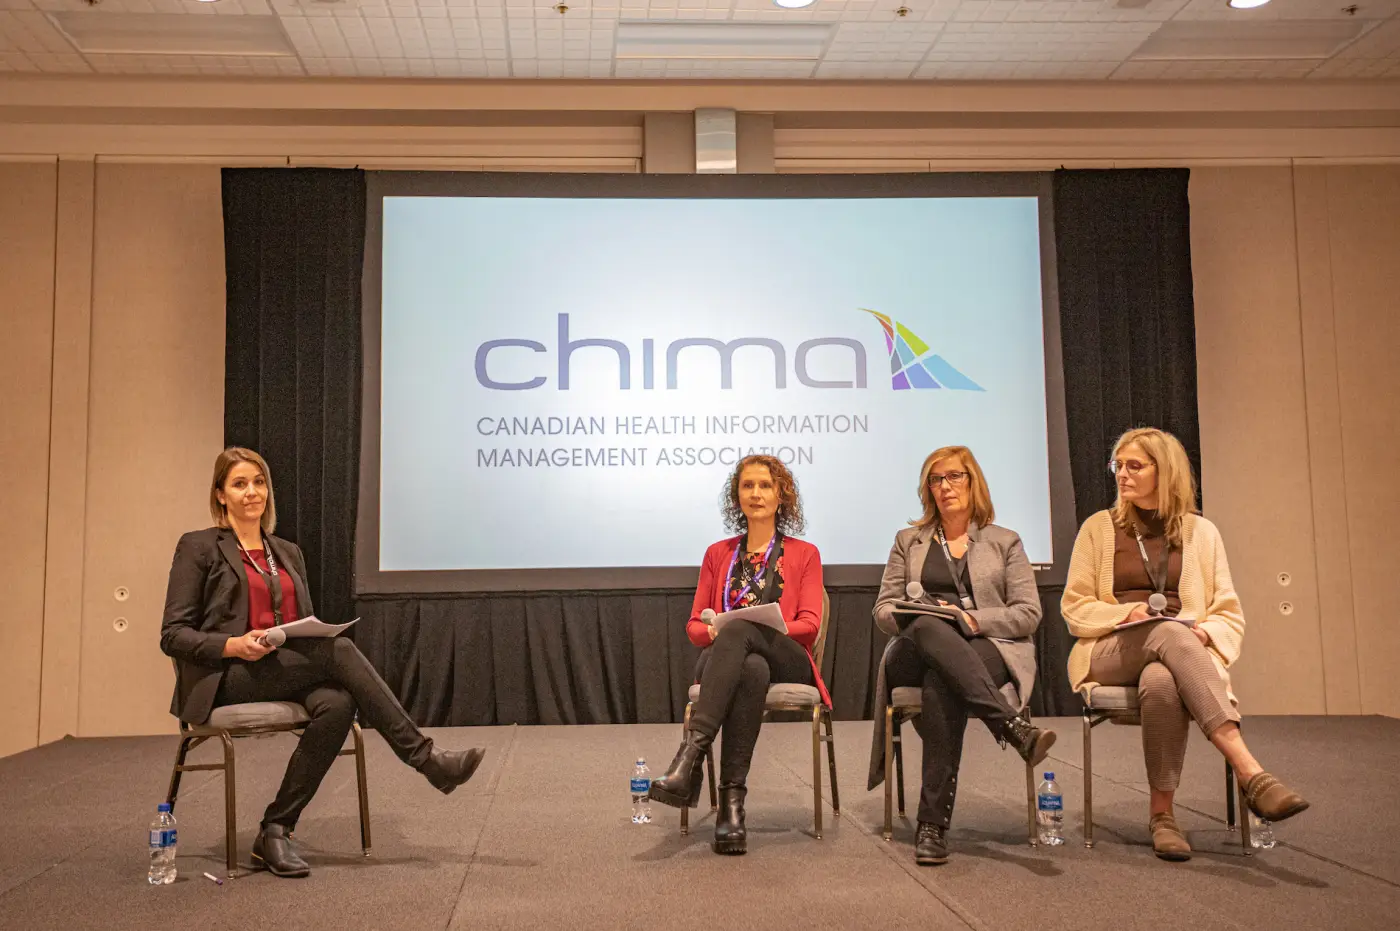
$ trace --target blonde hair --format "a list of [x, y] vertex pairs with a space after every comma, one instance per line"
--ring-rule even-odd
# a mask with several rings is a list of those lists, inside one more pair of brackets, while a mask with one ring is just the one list
[[918, 493], [923, 509], [922, 517], [910, 521], [911, 525], [924, 529], [932, 527], [940, 521], [936, 498], [929, 486], [929, 477], [935, 464], [940, 461], [957, 457], [961, 459], [969, 476], [969, 488], [971, 499], [971, 521], [981, 527], [991, 524], [996, 517], [984, 474], [971, 450], [965, 446], [947, 446], [934, 450], [924, 461], [920, 473]]
[[[1173, 434], [1154, 428], [1137, 428], [1123, 433], [1113, 446], [1113, 458], [1117, 459], [1122, 449], [1128, 445], [1136, 443], [1152, 461], [1157, 471], [1158, 514], [1165, 526], [1165, 535], [1172, 546], [1182, 546], [1184, 519], [1189, 514], [1196, 513], [1197, 485], [1185, 448]], [[1124, 501], [1120, 494], [1116, 499], [1112, 511], [1114, 521], [1120, 527], [1131, 532], [1138, 520], [1138, 509], [1130, 502]]]
[[221, 452], [216, 459], [210, 493], [210, 513], [217, 527], [229, 528], [226, 506], [219, 501], [219, 495], [230, 471], [238, 463], [247, 461], [258, 468], [266, 484], [266, 504], [261, 519], [262, 530], [270, 534], [274, 531], [276, 524], [276, 513], [270, 469], [262, 456], [250, 449], [239, 447], [229, 447]]

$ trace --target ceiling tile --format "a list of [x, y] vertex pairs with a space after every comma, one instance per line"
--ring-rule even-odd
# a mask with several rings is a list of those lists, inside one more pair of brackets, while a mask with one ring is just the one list
[[[1234, 23], [1349, 19], [1343, 0], [1275, 0], [1257, 11], [1231, 11], [1222, 0], [1052, 0], [902, 0], [907, 16], [896, 16], [901, 0], [819, 0], [803, 10], [781, 10], [770, 0], [574, 0], [562, 16], [552, 8], [553, 0], [217, 0], [102, 0], [101, 14], [166, 13], [213, 16], [278, 15], [298, 58], [275, 60], [234, 56], [78, 55], [45, 14], [73, 10], [78, 0], [0, 0], [0, 70], [159, 74], [308, 74], [329, 76], [587, 78], [905, 80], [1176, 80], [1379, 79], [1400, 77], [1400, 0], [1362, 0], [1355, 20], [1370, 23], [1370, 31], [1326, 61], [1275, 61], [1145, 62], [1128, 60], [1162, 23], [1192, 19]], [[620, 20], [836, 24], [819, 61], [734, 61], [675, 59], [613, 62], [616, 26]]]

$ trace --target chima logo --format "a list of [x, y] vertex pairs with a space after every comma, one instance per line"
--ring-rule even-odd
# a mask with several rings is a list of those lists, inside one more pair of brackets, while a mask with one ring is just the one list
[[892, 389], [897, 390], [947, 388], [957, 390], [981, 391], [985, 390], [955, 368], [939, 355], [933, 353], [926, 343], [901, 323], [884, 314], [864, 308], [859, 308], [877, 319], [883, 330], [891, 367]]
[[[703, 367], [683, 379], [693, 385], [697, 377], [714, 383], [714, 368], [705, 367], [704, 359], [718, 364], [718, 385], [721, 390], [733, 390], [736, 352], [743, 348], [745, 364], [762, 366], [772, 372], [774, 388], [787, 389], [789, 370], [801, 386], [819, 389], [863, 389], [867, 387], [866, 344], [853, 338], [832, 336], [808, 339], [798, 344], [792, 354], [782, 342], [769, 337], [741, 337], [727, 342], [708, 337], [683, 337], [658, 348], [654, 339], [643, 338], [639, 348], [614, 338], [575, 336], [569, 313], [557, 313], [554, 346], [535, 340], [514, 338], [489, 340], [480, 344], [475, 352], [474, 373], [480, 386], [496, 391], [525, 391], [541, 388], [550, 380], [546, 372], [552, 369], [557, 390], [571, 390], [573, 356], [581, 351], [610, 353], [616, 361], [618, 390], [679, 389], [681, 382], [681, 355]], [[954, 368], [903, 325], [884, 314], [860, 308], [880, 320], [890, 357], [893, 390], [928, 389], [985, 390]], [[518, 366], [521, 351], [555, 357], [520, 381], [491, 375], [490, 362], [494, 353], [514, 353]], [[809, 367], [809, 356], [818, 352], [825, 363], [817, 367], [820, 378]], [[634, 386], [634, 374], [640, 374], [640, 386]], [[634, 366], [634, 355], [639, 356], [640, 366]]]

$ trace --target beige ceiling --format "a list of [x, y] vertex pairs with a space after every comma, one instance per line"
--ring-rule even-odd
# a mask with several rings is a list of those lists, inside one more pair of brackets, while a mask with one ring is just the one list
[[[902, 0], [819, 0], [806, 10], [781, 10], [769, 0], [570, 0], [567, 14], [559, 15], [548, 0], [338, 0], [104, 0], [93, 8], [84, 0], [0, 0], [0, 72], [176, 75], [473, 78], [615, 78], [885, 80], [1212, 80], [1400, 78], [1400, 0], [1328, 0], [1275, 0], [1257, 11], [1231, 11], [1222, 0]], [[294, 55], [106, 54], [79, 52], [52, 17], [90, 9], [112, 18], [130, 14], [182, 14], [218, 17], [275, 16]], [[816, 61], [614, 58], [617, 23], [636, 20], [822, 23], [833, 27]], [[1352, 23], [1358, 35], [1325, 58], [1207, 53], [1221, 57], [1143, 60], [1140, 49], [1165, 24], [1219, 24], [1220, 29], [1283, 29], [1295, 39], [1339, 28], [1338, 22]]]

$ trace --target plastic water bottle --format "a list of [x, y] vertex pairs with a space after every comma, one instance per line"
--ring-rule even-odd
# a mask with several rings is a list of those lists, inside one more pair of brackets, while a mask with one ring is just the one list
[[1037, 819], [1039, 842], [1044, 845], [1056, 846], [1064, 844], [1063, 831], [1063, 801], [1061, 792], [1053, 772], [1044, 772], [1044, 779], [1038, 787], [1037, 804]]
[[177, 843], [176, 821], [172, 813], [172, 806], [168, 803], [159, 803], [158, 812], [149, 829], [149, 856], [148, 883], [154, 885], [171, 884], [177, 879], [177, 868], [175, 863]]
[[630, 778], [630, 791], [632, 802], [632, 822], [636, 824], [645, 824], [652, 822], [652, 814], [650, 800], [648, 795], [651, 784], [651, 778], [650, 771], [643, 758], [638, 758]]
[[1275, 847], [1277, 842], [1269, 821], [1259, 818], [1251, 812], [1247, 815], [1250, 819], [1250, 839], [1252, 848], [1265, 849], [1271, 849]]

